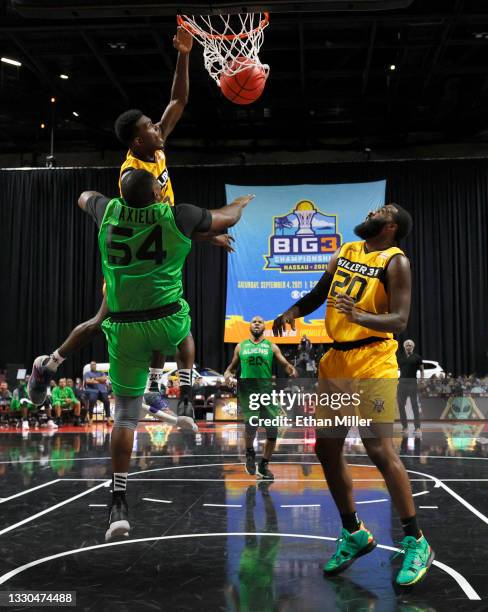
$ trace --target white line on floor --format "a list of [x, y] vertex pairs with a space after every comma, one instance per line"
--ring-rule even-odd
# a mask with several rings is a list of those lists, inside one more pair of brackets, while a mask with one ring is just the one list
[[89, 504], [89, 507], [107, 507], [107, 504]]
[[388, 499], [384, 498], [382, 499], [369, 500], [361, 501], [357, 501], [354, 503], [359, 504], [367, 504], [372, 503], [385, 502], [389, 501]]
[[302, 508], [315, 507], [319, 507], [322, 505], [318, 504], [288, 504], [284, 505], [281, 505], [282, 508]]
[[[404, 458], [420, 458], [425, 460], [436, 459], [465, 460], [473, 460], [488, 461], [488, 457], [462, 457], [450, 456], [428, 455], [421, 455], [399, 454], [398, 456]], [[245, 453], [234, 453], [232, 454], [205, 454], [195, 455], [191, 454], [185, 455], [150, 455], [151, 459], [161, 458], [166, 459], [181, 458], [213, 457], [217, 458], [230, 457], [240, 457]], [[108, 461], [112, 459], [109, 455], [102, 457], [75, 457], [69, 461]], [[314, 453], [274, 453], [273, 457], [285, 456], [290, 457], [294, 456], [301, 457], [315, 457]], [[16, 460], [10, 460], [0, 461], [0, 464], [27, 463], [36, 463], [44, 461], [44, 459], [27, 460], [21, 459]], [[345, 453], [344, 457], [361, 457], [367, 460], [368, 456], [365, 454], [355, 453]], [[131, 459], [146, 458], [148, 455], [133, 455]]]
[[[299, 534], [259, 532], [224, 532], [222, 533], [213, 533], [185, 534], [144, 538], [107, 543], [75, 549], [37, 559], [12, 570], [0, 576], [0, 584], [3, 584], [12, 578], [28, 569], [32, 568], [52, 560], [88, 551], [132, 544], [165, 540], [174, 540], [201, 537], [228, 537], [239, 536], [274, 537], [278, 536], [282, 537], [299, 538], [312, 540], [329, 541], [335, 541], [336, 537], [319, 536]], [[449, 574], [456, 581], [469, 600], [481, 600], [481, 598], [463, 575], [444, 563], [434, 560], [433, 565]], [[389, 546], [378, 544], [378, 548], [398, 553], [399, 549]]]
[[438, 506], [419, 506], [420, 509], [438, 509]]
[[0, 536], [11, 531], [16, 528], [32, 521], [52, 511], [86, 495], [107, 485], [104, 482], [81, 493], [67, 499], [46, 509], [16, 523], [0, 531]]
[[29, 489], [27, 489], [11, 496], [5, 498], [1, 498], [0, 503], [4, 503], [12, 499], [22, 496], [31, 492], [47, 486], [49, 486], [55, 483], [60, 481], [60, 479], [55, 479], [50, 481]]
[[162, 503], [170, 504], [173, 503], [173, 502], [169, 500], [165, 500], [149, 498], [141, 498], [145, 501], [155, 502]]
[[458, 494], [445, 484], [443, 481], [436, 477], [431, 475], [413, 470], [408, 469], [406, 472], [422, 476], [429, 476], [436, 483], [435, 486], [443, 488], [446, 491], [453, 497], [484, 522], [484, 523], [488, 525], [488, 517], [479, 511], [460, 495]]
[[415, 493], [412, 494], [413, 497], [428, 494], [431, 492], [427, 490], [424, 491], [422, 491]]
[[241, 508], [242, 506], [243, 505], [235, 504], [220, 504], [208, 503], [204, 503], [203, 506], [210, 507], [222, 507], [237, 508]]

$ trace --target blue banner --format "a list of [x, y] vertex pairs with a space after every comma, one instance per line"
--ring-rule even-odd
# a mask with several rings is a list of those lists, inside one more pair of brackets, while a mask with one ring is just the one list
[[[267, 324], [266, 335], [271, 335], [270, 324], [275, 317], [313, 288], [323, 273], [332, 254], [345, 242], [358, 240], [352, 229], [364, 220], [368, 212], [384, 204], [386, 180], [372, 182], [329, 185], [253, 186], [226, 185], [227, 203], [239, 196], [254, 192], [256, 197], [246, 208], [240, 221], [230, 232], [236, 241], [236, 252], [230, 256], [228, 266], [225, 342], [239, 342], [249, 336], [249, 322], [255, 314], [262, 316]], [[323, 324], [325, 305], [304, 319], [297, 321], [297, 330], [274, 341], [295, 344], [305, 332], [312, 342], [328, 341]]]

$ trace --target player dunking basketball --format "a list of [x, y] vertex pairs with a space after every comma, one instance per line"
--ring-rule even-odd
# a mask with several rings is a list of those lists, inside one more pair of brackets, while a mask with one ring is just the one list
[[[288, 375], [296, 377], [297, 373], [293, 365], [287, 361], [276, 344], [264, 338], [265, 325], [264, 318], [255, 315], [250, 322], [250, 338], [241, 342], [236, 346], [232, 360], [224, 374], [224, 378], [228, 381], [233, 377], [240, 362], [241, 371], [238, 388], [238, 397], [245, 424], [246, 463], [245, 468], [247, 473], [253, 476], [256, 472], [256, 455], [253, 447], [258, 427], [250, 422], [251, 417], [257, 417], [263, 419], [276, 417], [280, 411], [280, 407], [276, 405], [261, 405], [258, 411], [252, 409], [250, 405], [250, 394], [266, 394], [271, 392], [272, 364], [274, 358], [284, 368]], [[273, 481], [274, 477], [268, 466], [275, 448], [279, 428], [270, 425], [266, 430], [266, 441], [264, 446], [263, 455], [257, 467], [257, 473], [260, 478]]]
[[97, 222], [103, 274], [106, 281], [108, 314], [102, 325], [108, 343], [110, 362], [110, 376], [115, 396], [115, 423], [111, 438], [111, 451], [113, 474], [112, 499], [106, 541], [120, 535], [126, 535], [130, 529], [125, 493], [134, 433], [138, 422], [151, 354], [155, 350], [172, 353], [178, 348], [184, 353], [191, 338], [189, 308], [183, 297], [182, 267], [191, 248], [191, 238], [197, 232], [221, 232], [237, 223], [244, 208], [253, 196], [241, 197], [222, 209], [210, 211], [193, 206], [183, 204], [175, 208], [161, 205], [163, 190], [154, 176], [144, 170], [133, 170], [122, 183], [123, 198], [110, 199], [98, 193], [84, 192], [79, 198], [80, 205]]
[[[392, 336], [404, 330], [408, 321], [411, 297], [411, 278], [409, 261], [396, 244], [411, 231], [412, 221], [409, 213], [397, 204], [388, 204], [367, 217], [354, 231], [363, 241], [344, 244], [332, 257], [324, 274], [315, 288], [274, 321], [274, 332], [281, 335], [288, 322], [293, 328], [295, 319], [311, 313], [327, 299], [326, 330], [334, 342], [319, 364], [319, 391], [341, 390], [350, 385], [362, 394], [359, 410], [361, 417], [372, 419], [370, 430], [360, 428], [361, 437], [369, 457], [381, 472], [401, 520], [404, 533], [402, 544], [404, 555], [402, 567], [396, 578], [396, 585], [409, 588], [423, 579], [433, 560], [434, 553], [418, 526], [409, 478], [403, 465], [393, 447], [392, 426], [395, 417], [398, 370], [396, 358], [397, 343]], [[348, 426], [326, 431], [317, 431], [316, 451], [332, 495], [341, 515], [343, 527], [336, 551], [324, 568], [326, 575], [334, 575], [344, 570], [359, 557], [373, 550], [376, 543], [371, 533], [357, 515], [352, 493], [352, 480], [342, 452]], [[317, 417], [334, 418], [333, 411], [317, 407]]]
[[[159, 122], [155, 124], [139, 110], [133, 109], [122, 113], [115, 122], [115, 131], [118, 138], [129, 150], [120, 171], [119, 190], [124, 179], [135, 169], [144, 169], [156, 177], [161, 186], [164, 204], [174, 206], [174, 194], [166, 163], [164, 151], [165, 142], [180, 118], [187, 102], [189, 87], [188, 70], [189, 56], [192, 46], [192, 36], [179, 26], [173, 42], [179, 53], [175, 73], [170, 102], [166, 108]], [[75, 327], [65, 341], [49, 356], [45, 355], [35, 358], [29, 383], [29, 395], [33, 403], [39, 405], [45, 401], [49, 381], [63, 361], [73, 353], [89, 343], [101, 330], [102, 323], [107, 314], [107, 306], [105, 298], [97, 314], [92, 318]], [[152, 359], [146, 390], [148, 394], [146, 398], [147, 403], [159, 408], [163, 406], [158, 392], [159, 382], [162, 377], [165, 358], [156, 351]], [[186, 402], [186, 411], [189, 415], [188, 403], [191, 393], [191, 370], [194, 360], [194, 348], [190, 338], [185, 356], [178, 355], [182, 399]], [[194, 240], [205, 240], [232, 252], [231, 237], [227, 234], [208, 233], [203, 236], [195, 235]]]

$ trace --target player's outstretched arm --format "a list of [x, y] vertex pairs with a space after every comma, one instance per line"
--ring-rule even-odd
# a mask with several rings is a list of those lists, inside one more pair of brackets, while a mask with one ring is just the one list
[[98, 192], [94, 191], [85, 191], [83, 192], [82, 192], [78, 199], [78, 205], [83, 212], [87, 212], [87, 203], [90, 198], [103, 195]]
[[252, 193], [247, 195], [238, 197], [230, 204], [219, 209], [210, 210], [212, 221], [209, 230], [210, 233], [220, 233], [224, 232], [229, 228], [235, 225], [241, 217], [243, 210], [247, 205], [255, 197]]
[[354, 299], [344, 294], [337, 296], [335, 304], [336, 309], [346, 315], [349, 321], [373, 330], [394, 333], [401, 333], [406, 327], [409, 317], [411, 297], [411, 274], [409, 260], [403, 255], [396, 255], [390, 262], [386, 271], [387, 290], [389, 305], [388, 314], [371, 314], [356, 309]]
[[338, 249], [331, 258], [328, 264], [327, 269], [315, 287], [307, 294], [274, 320], [273, 327], [273, 334], [276, 336], [282, 336], [286, 329], [286, 325], [289, 324], [292, 330], [296, 331], [295, 319], [303, 317], [313, 312], [324, 303], [327, 297], [337, 265], [337, 260], [339, 253]]
[[294, 366], [286, 360], [278, 346], [276, 344], [272, 343], [273, 354], [277, 361], [285, 370], [290, 377], [297, 377], [298, 374]]
[[233, 357], [231, 362], [224, 372], [224, 378], [226, 382], [233, 377], [237, 369], [240, 357], [240, 344], [237, 344], [234, 351]]
[[159, 124], [161, 135], [164, 141], [168, 137], [181, 117], [188, 100], [189, 92], [189, 55], [192, 47], [193, 39], [190, 33], [180, 26], [178, 26], [176, 35], [173, 39], [173, 45], [178, 51], [178, 57], [173, 82], [170, 101], [163, 114]]

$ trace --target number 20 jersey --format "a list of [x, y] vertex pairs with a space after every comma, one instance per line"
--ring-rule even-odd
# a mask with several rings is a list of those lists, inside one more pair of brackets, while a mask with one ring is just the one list
[[186, 258], [191, 248], [191, 240], [181, 233], [176, 225], [172, 208], [156, 203], [143, 208], [128, 207], [122, 198], [115, 198], [108, 202], [99, 232], [98, 239], [101, 256], [103, 274], [106, 282], [108, 307], [110, 312], [140, 311], [155, 309], [178, 300], [183, 295], [182, 270]]
[[266, 338], [257, 343], [248, 340], [241, 341], [239, 354], [241, 370], [241, 379], [271, 379], [272, 375], [273, 351], [272, 344]]
[[382, 251], [365, 252], [365, 241], [344, 243], [340, 250], [337, 262], [337, 266], [327, 298], [327, 306], [325, 324], [328, 335], [336, 342], [351, 342], [371, 337], [393, 338], [393, 334], [369, 329], [349, 321], [346, 316], [335, 308], [335, 302], [338, 295], [346, 293], [356, 300], [355, 307], [362, 311], [373, 314], [388, 314], [388, 297], [385, 286], [386, 268], [393, 257], [404, 252], [395, 246]]

